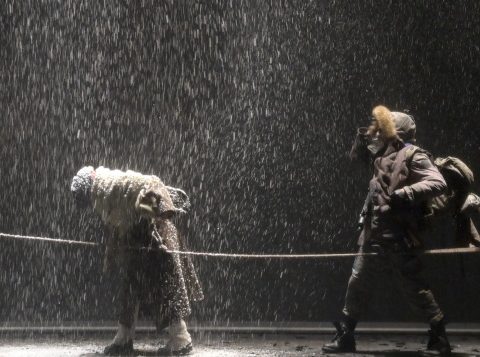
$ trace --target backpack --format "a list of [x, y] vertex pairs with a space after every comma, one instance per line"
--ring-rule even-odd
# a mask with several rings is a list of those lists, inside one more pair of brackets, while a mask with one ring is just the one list
[[455, 157], [448, 156], [444, 158], [440, 157], [434, 160], [435, 165], [446, 179], [452, 179], [457, 181], [447, 182], [447, 186], [453, 185], [457, 185], [456, 189], [461, 189], [466, 191], [470, 190], [474, 183], [474, 177], [473, 173], [469, 167], [465, 163], [459, 159]]
[[[406, 152], [406, 163], [408, 168], [415, 153], [420, 152], [427, 154], [444, 178], [448, 188], [449, 193], [444, 195], [450, 196], [454, 194], [466, 194], [471, 191], [474, 183], [474, 175], [472, 171], [463, 161], [458, 158], [450, 156], [444, 157], [439, 157], [434, 160], [432, 159], [432, 155], [426, 151], [416, 146], [410, 145]], [[435, 210], [438, 207], [431, 207]], [[438, 209], [442, 209], [440, 206]]]
[[474, 175], [472, 171], [463, 161], [458, 158], [450, 156], [444, 157], [439, 157], [433, 160], [431, 155], [422, 149], [412, 145], [406, 150], [406, 163], [408, 167], [415, 153], [422, 152], [427, 154], [444, 178], [447, 185], [447, 191], [440, 195], [429, 200], [424, 203], [424, 213], [423, 222], [426, 228], [436, 224], [440, 220], [447, 216], [452, 216], [455, 220], [456, 224], [455, 243], [458, 246], [467, 246], [470, 244], [477, 246], [480, 244], [480, 236], [471, 217], [462, 212], [462, 208], [466, 203], [467, 197], [472, 196], [478, 197], [472, 193], [474, 181]]
[[434, 214], [444, 213], [446, 211], [456, 214], [461, 207], [471, 189], [472, 189], [474, 182], [474, 176], [470, 168], [461, 160], [455, 157], [448, 156], [444, 158], [440, 157], [435, 159], [434, 163], [444, 178], [447, 184], [447, 192], [431, 200], [431, 208]]

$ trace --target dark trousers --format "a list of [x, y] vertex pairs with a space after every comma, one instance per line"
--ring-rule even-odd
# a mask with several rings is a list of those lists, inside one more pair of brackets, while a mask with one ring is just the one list
[[121, 284], [119, 296], [119, 323], [129, 328], [133, 325], [134, 321], [136, 305], [140, 304], [141, 308], [149, 314], [155, 322], [158, 330], [164, 329], [166, 323], [179, 317], [174, 316], [174, 311], [169, 308], [172, 297], [168, 294], [172, 291], [166, 287], [170, 285], [171, 273], [173, 266], [171, 257], [162, 252], [156, 251], [144, 251], [132, 250], [125, 253], [125, 263], [121, 269]]
[[383, 242], [376, 244], [368, 242], [360, 247], [359, 253], [377, 252], [378, 256], [360, 256], [356, 257], [348, 284], [343, 312], [346, 315], [358, 321], [362, 317], [370, 302], [372, 293], [376, 290], [382, 290], [376, 283], [382, 274], [386, 274], [389, 278], [395, 281], [409, 304], [414, 310], [424, 315], [430, 323], [438, 322], [443, 318], [443, 314], [435, 300], [431, 291], [421, 274], [422, 264], [418, 256], [408, 248], [404, 242]]

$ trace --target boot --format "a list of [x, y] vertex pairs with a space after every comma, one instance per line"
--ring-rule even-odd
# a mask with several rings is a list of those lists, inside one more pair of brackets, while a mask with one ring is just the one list
[[133, 326], [130, 328], [124, 325], [120, 324], [119, 325], [117, 332], [111, 344], [104, 348], [104, 355], [111, 356], [125, 356], [132, 355], [134, 351], [133, 346]]
[[451, 352], [451, 347], [448, 340], [446, 333], [444, 320], [443, 319], [437, 323], [431, 323], [431, 327], [429, 331], [429, 341], [428, 339], [426, 354], [433, 355], [449, 355]]
[[168, 345], [161, 348], [157, 351], [157, 355], [160, 356], [178, 356], [189, 355], [190, 353], [193, 349], [192, 343], [190, 343], [185, 346], [177, 350], [174, 350], [169, 346]]
[[322, 351], [328, 353], [341, 353], [356, 352], [356, 345], [354, 336], [354, 332], [355, 324], [350, 324], [347, 322], [344, 321], [340, 322], [334, 322], [337, 332], [331, 342], [326, 344], [322, 347]]
[[129, 339], [126, 343], [122, 344], [117, 344], [113, 343], [104, 348], [104, 355], [109, 356], [128, 356], [133, 355], [134, 350], [133, 347], [133, 341]]
[[173, 356], [188, 355], [193, 350], [192, 341], [191, 337], [187, 330], [186, 324], [183, 320], [179, 320], [171, 323], [168, 330], [169, 335], [169, 339], [166, 345], [158, 350], [157, 355], [162, 356]]

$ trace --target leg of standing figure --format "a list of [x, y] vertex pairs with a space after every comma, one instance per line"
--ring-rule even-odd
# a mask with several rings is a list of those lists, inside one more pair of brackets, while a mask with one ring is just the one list
[[135, 307], [133, 323], [130, 329], [130, 334], [129, 338], [133, 341], [135, 338], [135, 329], [137, 325], [138, 321], [139, 308], [140, 304], [138, 301]]
[[[363, 314], [366, 309], [375, 285], [382, 260], [378, 257], [372, 257], [358, 256], [355, 260], [349, 281], [345, 298], [345, 304], [341, 321], [334, 323], [337, 333], [331, 342], [323, 346], [323, 351], [329, 353], [356, 352], [356, 344], [354, 336], [354, 331], [358, 320]], [[365, 248], [361, 246], [359, 253], [366, 252]]]
[[129, 304], [125, 306], [120, 316], [117, 332], [111, 344], [107, 346], [104, 350], [104, 354], [112, 356], [121, 355], [128, 355], [133, 353], [133, 340], [135, 331], [135, 327], [138, 314], [139, 307], [139, 303], [137, 299], [133, 304]]
[[104, 355], [128, 355], [133, 353], [133, 343], [134, 331], [139, 308], [138, 285], [138, 274], [128, 268], [127, 271], [122, 273], [123, 276], [119, 299], [120, 308], [119, 321], [119, 326], [116, 334], [111, 344], [104, 349]]
[[396, 256], [398, 261], [396, 272], [400, 287], [408, 302], [411, 307], [425, 316], [428, 320], [430, 324], [429, 339], [426, 352], [430, 354], [439, 355], [447, 355], [451, 353], [451, 348], [446, 333], [444, 319], [444, 315], [436, 301], [432, 292], [421, 274], [422, 268], [422, 264], [418, 256], [411, 254], [400, 254]]

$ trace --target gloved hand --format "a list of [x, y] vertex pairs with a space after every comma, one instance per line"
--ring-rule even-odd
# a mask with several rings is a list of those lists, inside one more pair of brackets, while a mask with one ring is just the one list
[[143, 216], [152, 218], [155, 217], [158, 212], [158, 202], [157, 198], [153, 192], [154, 191], [146, 191], [146, 189], [142, 189], [138, 195], [136, 201], [135, 206], [136, 210]]
[[357, 128], [357, 134], [349, 154], [349, 158], [353, 161], [358, 159], [361, 161], [368, 162], [370, 155], [368, 150], [369, 138], [367, 134], [368, 128], [364, 127]]
[[390, 196], [390, 200], [389, 204], [391, 208], [391, 209], [395, 210], [400, 209], [405, 209], [410, 207], [411, 203], [409, 199], [405, 190], [403, 189], [398, 189], [393, 192]]
[[465, 200], [460, 209], [461, 213], [466, 215], [471, 216], [477, 212], [478, 215], [480, 212], [480, 197], [474, 193], [470, 193]]

